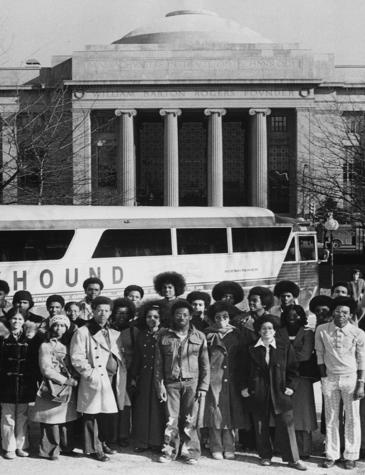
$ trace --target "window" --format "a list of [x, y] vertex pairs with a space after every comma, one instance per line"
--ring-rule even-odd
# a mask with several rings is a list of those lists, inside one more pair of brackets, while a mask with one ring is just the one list
[[61, 230], [39, 231], [28, 231], [4, 231], [0, 232], [0, 261], [4, 262], [9, 261], [24, 261], [61, 259], [64, 255], [69, 245], [74, 234], [74, 230]]
[[295, 261], [296, 258], [295, 253], [295, 238], [293, 238], [288, 249], [285, 259], [285, 262]]
[[287, 130], [287, 117], [285, 116], [272, 116], [271, 119], [271, 131], [274, 132], [286, 132]]
[[169, 229], [135, 229], [131, 230], [117, 229], [111, 229], [103, 233], [92, 257], [95, 258], [121, 257], [144, 256], [170, 255], [172, 253], [171, 248], [171, 238]]
[[299, 236], [299, 250], [300, 260], [302, 261], [306, 261], [315, 260], [316, 258], [315, 245], [315, 241], [314, 236]]
[[200, 254], [223, 253], [227, 253], [227, 237], [226, 228], [196, 228], [194, 229], [177, 229], [177, 245], [179, 254]]
[[276, 228], [232, 228], [233, 252], [251, 252], [274, 251], [279, 251], [284, 249], [287, 243], [291, 230], [289, 227], [280, 227]]

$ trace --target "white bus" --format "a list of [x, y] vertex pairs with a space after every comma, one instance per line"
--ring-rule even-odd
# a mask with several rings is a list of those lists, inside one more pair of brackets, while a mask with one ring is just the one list
[[98, 276], [104, 283], [103, 294], [113, 298], [123, 295], [123, 289], [130, 284], [138, 284], [144, 288], [147, 296], [153, 297], [153, 277], [163, 271], [178, 271], [186, 277], [188, 291], [199, 289], [209, 291], [220, 280], [235, 280], [247, 289], [257, 285], [274, 286], [279, 279], [291, 279], [301, 286], [302, 305], [307, 306], [309, 299], [318, 291], [318, 263], [316, 233], [312, 231], [298, 231], [292, 224], [278, 223], [273, 213], [266, 209], [251, 207], [220, 208], [206, 207], [106, 207], [82, 206], [43, 206], [1, 205], [0, 210], [0, 278], [7, 281], [11, 289], [10, 298], [16, 290], [29, 290], [32, 294], [37, 307], [41, 307], [49, 294], [61, 293], [68, 300], [80, 300], [84, 295], [82, 284], [88, 276]]

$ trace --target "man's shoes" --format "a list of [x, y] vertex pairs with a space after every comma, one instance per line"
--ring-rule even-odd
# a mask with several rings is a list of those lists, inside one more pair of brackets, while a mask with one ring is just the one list
[[172, 458], [167, 455], [162, 455], [158, 458], [158, 462], [161, 463], [170, 463], [172, 460]]
[[269, 459], [260, 459], [260, 464], [263, 466], [271, 466], [272, 464], [271, 460]]
[[128, 447], [129, 446], [129, 442], [128, 439], [120, 439], [119, 444], [122, 448]]
[[144, 452], [148, 449], [144, 447], [136, 447], [133, 450], [135, 451], [133, 452], [140, 453]]
[[57, 455], [53, 455], [49, 457], [49, 460], [54, 461], [55, 461], [59, 460], [59, 456]]
[[224, 458], [228, 460], [233, 460], [235, 459], [235, 455], [234, 452], [225, 452], [224, 454]]
[[218, 452], [212, 452], [212, 454], [211, 454], [213, 459], [218, 460], [223, 460], [223, 454], [224, 453], [216, 451]]
[[187, 458], [186, 461], [187, 464], [190, 465], [196, 465], [198, 462], [198, 460], [194, 458]]
[[91, 454], [92, 458], [93, 458], [100, 462], [106, 462], [110, 460], [110, 458], [103, 452], [99, 452]]
[[105, 442], [101, 445], [103, 445], [103, 450], [104, 454], [111, 455], [113, 455], [117, 453], [117, 451], [113, 449], [111, 449]]
[[14, 451], [6, 451], [4, 454], [4, 458], [8, 460], [11, 460], [16, 458], [16, 455]]
[[308, 470], [308, 467], [300, 460], [299, 460], [295, 462], [289, 462], [288, 465], [291, 468], [293, 468], [300, 471], [304, 471]]
[[335, 464], [335, 460], [330, 459], [326, 459], [322, 464], [322, 467], [325, 468], [330, 468], [334, 466]]
[[356, 461], [352, 460], [344, 460], [343, 465], [344, 469], [346, 469], [350, 470], [355, 468], [356, 466]]
[[17, 449], [16, 451], [16, 455], [19, 457], [29, 457], [29, 453], [28, 452], [21, 449]]

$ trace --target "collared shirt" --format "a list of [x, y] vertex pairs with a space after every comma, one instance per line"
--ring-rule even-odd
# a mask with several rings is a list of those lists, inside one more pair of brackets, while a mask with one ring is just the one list
[[83, 320], [87, 321], [93, 318], [93, 312], [91, 307], [91, 303], [87, 302], [86, 297], [79, 302], [80, 308], [80, 313], [79, 318], [83, 319]]
[[275, 349], [276, 349], [276, 342], [274, 338], [272, 341], [268, 344], [270, 345], [265, 345], [261, 337], [259, 339], [255, 345], [253, 346], [257, 347], [262, 346], [264, 347], [266, 351], [265, 358], [266, 363], [269, 364], [270, 360], [270, 346]]
[[344, 375], [345, 374], [351, 374], [359, 370], [365, 370], [365, 333], [360, 329], [348, 322], [343, 328], [337, 327], [333, 322], [329, 322], [318, 327], [315, 334], [315, 346], [317, 357], [317, 361], [318, 365], [325, 364], [328, 373]]

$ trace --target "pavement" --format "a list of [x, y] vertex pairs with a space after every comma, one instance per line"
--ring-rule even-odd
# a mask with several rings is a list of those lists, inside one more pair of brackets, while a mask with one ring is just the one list
[[[76, 449], [77, 457], [60, 456], [59, 460], [51, 461], [37, 457], [37, 448], [39, 437], [39, 430], [38, 425], [31, 423], [30, 427], [31, 457], [8, 460], [0, 457], [0, 475], [110, 475], [114, 473], [121, 475], [173, 475], [177, 474], [198, 475], [220, 475], [225, 472], [230, 475], [259, 475], [263, 474], [272, 475], [285, 474], [283, 475], [299, 474], [298, 470], [289, 468], [279, 457], [273, 457], [273, 465], [269, 467], [260, 467], [258, 456], [253, 453], [244, 453], [237, 451], [235, 460], [231, 461], [226, 460], [220, 461], [213, 460], [207, 450], [203, 450], [203, 454], [196, 466], [190, 466], [179, 460], [166, 464], [157, 463], [158, 454], [149, 451], [141, 454], [134, 453], [132, 448], [120, 449], [117, 454], [110, 456], [110, 462], [98, 462], [83, 455], [80, 449]], [[330, 475], [349, 473], [365, 475], [365, 460], [357, 463], [357, 468], [347, 472], [339, 464], [332, 468], [326, 469], [320, 468], [324, 458], [322, 454], [323, 450], [323, 437], [318, 430], [313, 433], [313, 456], [310, 460], [305, 462], [308, 468], [307, 474]], [[317, 413], [320, 418], [321, 404], [321, 398], [320, 383], [315, 383], [314, 389]]]

